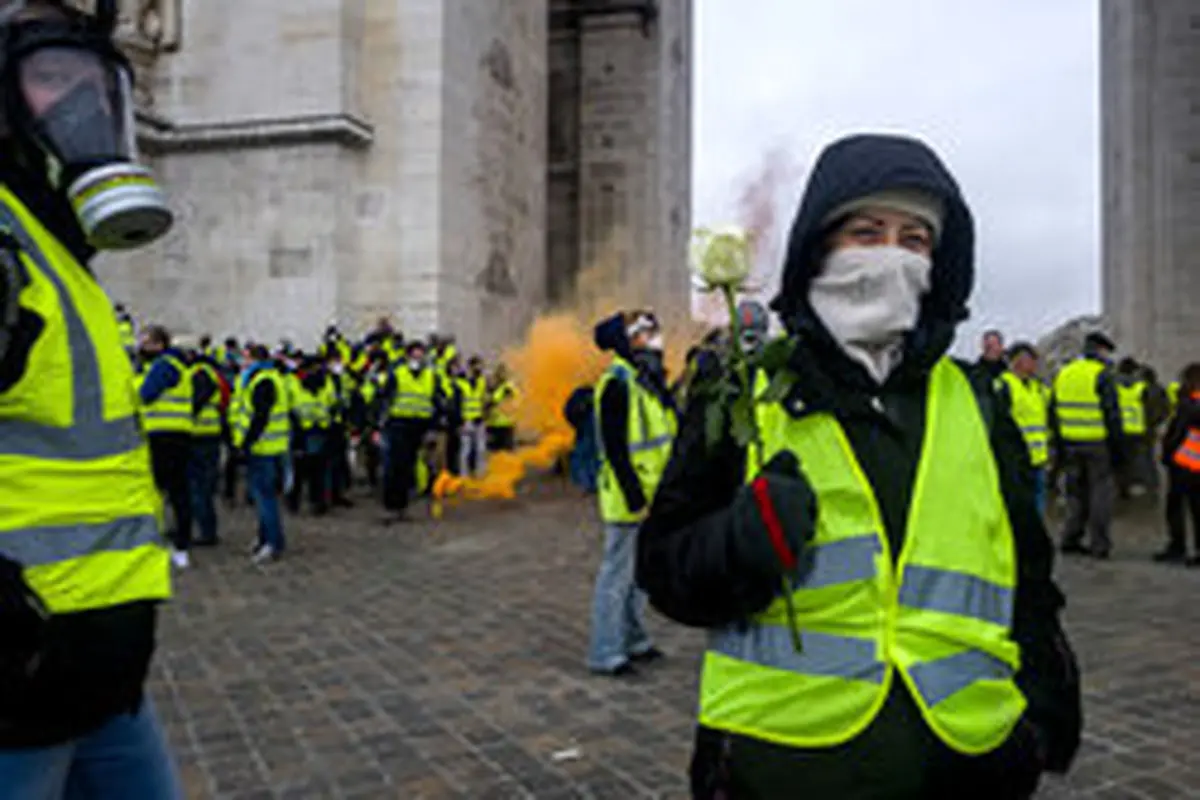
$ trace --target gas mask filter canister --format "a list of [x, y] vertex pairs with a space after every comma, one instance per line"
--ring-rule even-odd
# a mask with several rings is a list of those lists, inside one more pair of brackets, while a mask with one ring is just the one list
[[12, 93], [7, 104], [19, 146], [30, 162], [44, 164], [47, 183], [65, 197], [90, 245], [101, 250], [122, 250], [141, 247], [162, 237], [174, 222], [164, 194], [148, 169], [137, 161], [130, 68], [104, 32], [66, 23], [44, 20], [12, 25], [9, 63], [5, 65], [6, 91]]

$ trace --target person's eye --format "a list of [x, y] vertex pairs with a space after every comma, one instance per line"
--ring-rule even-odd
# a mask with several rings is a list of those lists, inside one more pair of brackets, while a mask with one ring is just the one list
[[861, 226], [855, 226], [849, 229], [848, 236], [857, 241], [871, 241], [877, 239], [881, 234], [880, 230], [872, 226], [865, 225]]

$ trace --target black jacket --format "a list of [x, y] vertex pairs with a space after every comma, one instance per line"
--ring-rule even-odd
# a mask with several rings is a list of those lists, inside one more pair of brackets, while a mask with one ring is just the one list
[[1161, 461], [1167, 467], [1173, 466], [1173, 457], [1184, 441], [1190, 428], [1200, 428], [1200, 401], [1180, 395], [1174, 415], [1170, 419], [1162, 437], [1161, 448]]
[[[955, 325], [964, 315], [971, 282], [971, 220], [955, 184], [931, 153], [910, 140], [867, 136], [835, 145], [818, 163], [793, 230], [782, 294], [773, 305], [784, 313], [795, 346], [790, 367], [800, 377], [784, 405], [801, 400], [806, 413], [831, 412], [841, 423], [878, 501], [893, 554], [900, 551], [924, 430], [928, 372], [949, 346]], [[697, 796], [708, 797], [723, 780], [730, 797], [796, 797], [800, 786], [806, 799], [1012, 797], [1031, 786], [1044, 766], [1065, 770], [1080, 739], [1080, 698], [1074, 659], [1057, 619], [1065, 599], [1052, 580], [1053, 549], [1034, 502], [1032, 473], [1025, 444], [1002, 401], [993, 393], [991, 376], [967, 368], [989, 426], [991, 443], [1018, 550], [1018, 581], [1013, 636], [1023, 649], [1018, 681], [1030, 704], [1025, 720], [1003, 748], [980, 759], [954, 754], [929, 731], [903, 683], [896, 680], [884, 708], [865, 732], [842, 746], [821, 750], [798, 750], [700, 727], [693, 762], [693, 786]], [[918, 326], [907, 342], [904, 360], [883, 386], [876, 386], [862, 367], [846, 357], [815, 318], [805, 299], [823, 238], [805, 228], [856, 195], [898, 186], [922, 187], [941, 196], [947, 205], [946, 226], [934, 256], [933, 283]], [[639, 538], [637, 578], [658, 610], [682, 624], [710, 629], [739, 622], [765, 608], [777, 594], [778, 581], [759, 575], [739, 559], [728, 507], [744, 480], [745, 453], [728, 434], [710, 446], [704, 430], [708, 404], [692, 402], [687, 411], [671, 459]], [[1044, 749], [1048, 765], [1037, 755]]]

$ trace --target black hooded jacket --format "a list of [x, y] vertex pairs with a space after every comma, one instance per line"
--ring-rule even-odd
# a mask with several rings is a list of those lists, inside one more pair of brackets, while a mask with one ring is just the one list
[[[791, 367], [800, 378], [783, 405], [807, 413], [832, 412], [843, 428], [875, 494], [893, 553], [900, 553], [924, 432], [928, 374], [950, 345], [956, 324], [964, 319], [973, 277], [972, 219], [953, 179], [932, 152], [917, 141], [898, 137], [857, 136], [832, 145], [817, 163], [791, 233], [781, 292], [772, 305], [784, 318], [795, 345]], [[961, 364], [971, 379], [986, 421], [1017, 548], [1018, 578], [1013, 637], [1022, 646], [1022, 667], [1017, 679], [1030, 704], [1025, 719], [1006, 745], [981, 759], [954, 754], [930, 732], [902, 681], [894, 682], [886, 705], [866, 731], [842, 746], [802, 751], [703, 727], [698, 730], [692, 778], [697, 797], [710, 797], [722, 782], [729, 797], [795, 797], [801, 785], [806, 798], [849, 800], [860, 798], [1019, 797], [1044, 768], [1066, 769], [1079, 743], [1081, 720], [1075, 661], [1057, 619], [1064, 600], [1051, 577], [1053, 550], [1034, 501], [1032, 472], [1021, 434], [991, 387], [991, 378]], [[846, 357], [814, 315], [807, 301], [808, 287], [822, 260], [826, 215], [844, 203], [872, 192], [898, 188], [922, 189], [945, 202], [944, 230], [934, 252], [931, 285], [916, 329], [907, 338], [904, 359], [882, 386], [875, 384], [861, 366]], [[729, 434], [713, 445], [706, 441], [704, 403], [688, 407], [673, 454], [639, 537], [637, 579], [659, 611], [684, 625], [714, 628], [742, 622], [766, 607], [777, 594], [778, 580], [755, 572], [733, 533], [729, 506], [744, 481], [745, 454]]]

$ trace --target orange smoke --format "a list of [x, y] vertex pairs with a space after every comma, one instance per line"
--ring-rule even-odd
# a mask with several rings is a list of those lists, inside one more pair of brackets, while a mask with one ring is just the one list
[[561, 413], [572, 392], [581, 385], [595, 383], [609, 361], [593, 344], [591, 328], [567, 313], [536, 319], [522, 345], [505, 352], [503, 359], [519, 387], [520, 399], [515, 416], [521, 436], [536, 437], [534, 443], [509, 452], [489, 453], [486, 474], [479, 478], [459, 478], [444, 472], [436, 479], [433, 489], [435, 499], [453, 496], [469, 499], [513, 499], [516, 495], [516, 487], [529, 471], [548, 469], [573, 447], [574, 432]]

